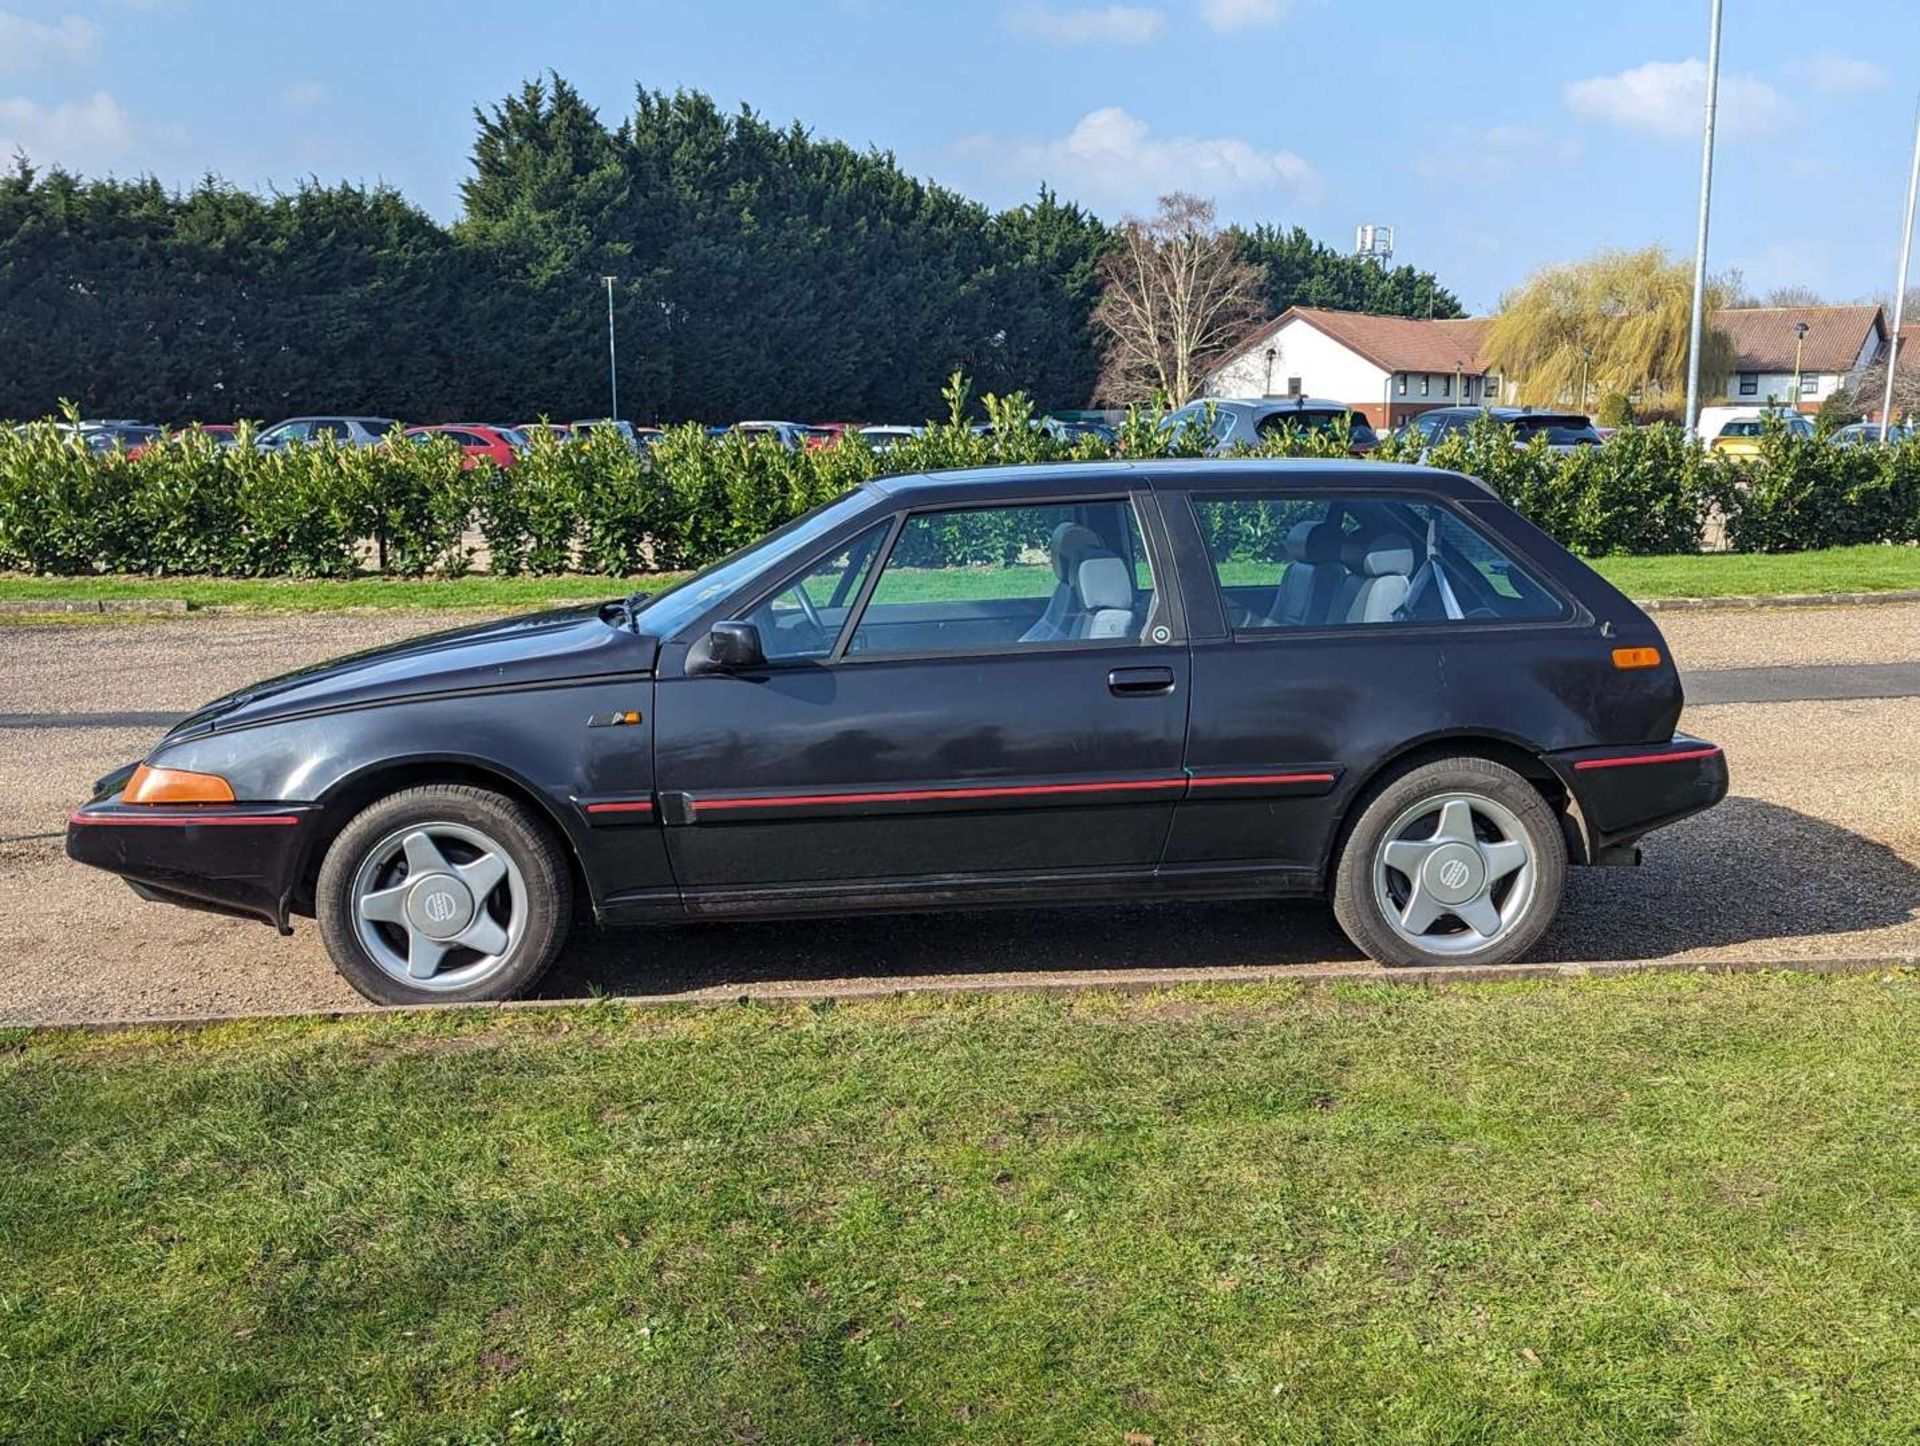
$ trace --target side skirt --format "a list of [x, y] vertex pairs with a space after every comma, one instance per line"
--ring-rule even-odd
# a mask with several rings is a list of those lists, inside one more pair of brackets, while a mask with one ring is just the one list
[[1312, 870], [1261, 865], [1202, 865], [1105, 871], [1073, 871], [1015, 876], [955, 875], [776, 886], [754, 886], [694, 891], [678, 902], [657, 893], [608, 897], [599, 912], [603, 924], [668, 922], [677, 918], [798, 917], [828, 913], [928, 912], [971, 908], [1060, 906], [1113, 902], [1147, 902], [1193, 898], [1314, 897], [1323, 893], [1322, 877]]

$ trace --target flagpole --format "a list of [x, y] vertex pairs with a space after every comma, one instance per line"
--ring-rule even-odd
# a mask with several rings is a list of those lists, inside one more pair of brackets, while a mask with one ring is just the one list
[[1700, 358], [1703, 340], [1710, 205], [1717, 104], [1717, 90], [1722, 22], [1722, 0], [1712, 0], [1707, 68], [1699, 210], [1690, 325], [1690, 338], [1685, 407], [1685, 426], [1688, 437], [1696, 437], [1699, 406]]
[[1898, 278], [1895, 291], [1892, 333], [1890, 337], [1879, 439], [1883, 446], [1886, 442], [1891, 420], [1896, 374], [1915, 214], [1916, 188], [1920, 186], [1920, 106], [1916, 107], [1915, 147], [1911, 164]]

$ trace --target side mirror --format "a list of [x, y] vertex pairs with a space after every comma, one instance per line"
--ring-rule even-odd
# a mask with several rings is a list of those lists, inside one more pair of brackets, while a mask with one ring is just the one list
[[767, 662], [758, 628], [752, 623], [741, 621], [721, 621], [713, 626], [707, 639], [710, 664], [717, 670], [728, 671], [745, 670], [764, 666]]

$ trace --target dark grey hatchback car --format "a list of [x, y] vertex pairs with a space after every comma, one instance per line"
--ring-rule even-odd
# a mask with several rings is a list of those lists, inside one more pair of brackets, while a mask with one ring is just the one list
[[1205, 461], [1067, 465], [900, 477], [868, 483], [658, 596], [468, 628], [287, 675], [211, 703], [100, 785], [69, 826], [69, 854], [125, 876], [143, 897], [268, 920], [312, 914], [345, 978], [378, 1001], [505, 998], [528, 989], [560, 949], [578, 897], [606, 924], [709, 917], [1190, 896], [1329, 895], [1344, 930], [1370, 957], [1397, 965], [1524, 958], [1553, 921], [1568, 866], [1636, 863], [1643, 834], [1720, 800], [1728, 778], [1719, 748], [1678, 732], [1683, 691], [1657, 629], [1628, 599], [1469, 478], [1432, 469], [1350, 462]]

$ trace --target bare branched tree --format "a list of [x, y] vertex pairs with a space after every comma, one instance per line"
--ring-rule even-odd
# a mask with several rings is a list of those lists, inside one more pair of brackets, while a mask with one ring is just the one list
[[1207, 369], [1264, 318], [1264, 269], [1241, 259], [1235, 239], [1218, 227], [1212, 202], [1179, 191], [1162, 197], [1153, 218], [1127, 217], [1100, 266], [1104, 291], [1093, 315], [1106, 337], [1106, 359], [1097, 388], [1102, 399], [1117, 404], [1165, 398], [1170, 405], [1182, 405], [1201, 392]]
[[[1920, 336], [1906, 334], [1900, 342], [1898, 363], [1894, 381], [1892, 418], [1897, 421], [1920, 413]], [[1883, 346], [1879, 356], [1848, 378], [1843, 388], [1846, 405], [1863, 416], [1878, 416], [1885, 397], [1887, 349]], [[1902, 326], [1903, 333], [1910, 333], [1912, 328]]]

